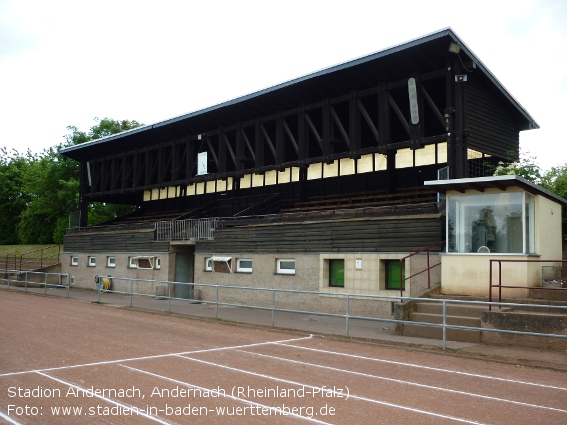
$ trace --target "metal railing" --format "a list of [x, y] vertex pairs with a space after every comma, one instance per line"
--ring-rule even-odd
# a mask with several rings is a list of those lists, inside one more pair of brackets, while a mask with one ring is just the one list
[[69, 273], [68, 274], [28, 271], [12, 270], [4, 270], [0, 269], [0, 282], [3, 282], [7, 284], [7, 289], [14, 289], [21, 286], [23, 283], [25, 292], [32, 288], [38, 287], [44, 289], [44, 294], [47, 294], [47, 289], [50, 288], [66, 289], [67, 298], [70, 298], [70, 289], [71, 281]]
[[206, 240], [214, 238], [214, 232], [219, 219], [215, 217], [213, 218], [161, 221], [155, 222], [156, 238], [157, 241], [186, 240]]
[[[108, 276], [113, 285], [120, 281], [128, 282], [129, 290], [124, 291], [108, 290], [98, 287], [98, 302], [102, 293], [128, 295], [130, 299], [130, 307], [134, 307], [133, 302], [133, 296], [157, 298], [156, 294], [138, 293], [133, 291], [133, 283], [163, 284], [168, 286], [166, 293], [159, 295], [160, 300], [168, 300], [168, 312], [171, 312], [171, 304], [172, 300], [182, 301], [190, 303], [198, 303], [213, 304], [215, 308], [215, 319], [219, 320], [219, 306], [265, 311], [271, 312], [271, 326], [275, 328], [275, 312], [316, 315], [324, 317], [345, 318], [346, 335], [349, 336], [351, 320], [359, 320], [388, 323], [434, 327], [442, 329], [442, 347], [446, 350], [447, 338], [446, 334], [448, 329], [472, 330], [476, 331], [567, 339], [567, 335], [500, 329], [455, 325], [447, 324], [447, 304], [473, 305], [489, 307], [500, 303], [492, 302], [439, 299], [429, 298], [425, 300], [429, 302], [442, 304], [442, 323], [430, 323], [388, 318], [354, 315], [350, 313], [352, 300], [358, 300], [362, 299], [389, 302], [393, 304], [400, 302], [400, 298], [397, 296], [343, 293], [333, 293], [314, 291], [307, 291], [211, 284], [190, 283], [140, 279], [134, 279]], [[345, 314], [281, 308], [277, 306], [277, 296], [288, 296], [292, 294], [325, 296], [344, 297]], [[270, 294], [271, 306], [265, 306], [226, 301], [221, 301], [219, 291], [224, 289], [251, 292], [262, 292]], [[214, 299], [200, 300], [196, 298], [178, 298], [172, 295], [172, 285], [188, 285], [193, 287], [214, 289]], [[567, 314], [567, 306], [558, 306], [530, 304], [528, 307], [537, 309], [541, 308], [555, 310]], [[424, 298], [412, 297], [403, 297], [401, 301], [424, 301]], [[501, 304], [510, 307], [526, 307], [526, 305], [506, 302]], [[245, 298], [252, 299], [252, 295]]]
[[[58, 261], [60, 250], [60, 245], [54, 245], [45, 247], [25, 252], [20, 255], [19, 270], [23, 270], [24, 264], [31, 264], [37, 267], [37, 263], [39, 260], [39, 268], [43, 268], [45, 259], [47, 265], [47, 260], [51, 258], [55, 258], [56, 260], [51, 262], [53, 263], [51, 264], [59, 262]], [[45, 251], [53, 250], [57, 247], [57, 252], [49, 255], [44, 255]], [[35, 257], [24, 257], [30, 254], [34, 254], [39, 252], [40, 254], [39, 258], [34, 256]]]
[[[432, 288], [431, 287], [431, 275], [430, 270], [441, 265], [440, 261], [432, 266], [430, 264], [430, 253], [432, 248], [439, 246], [447, 242], [444, 240], [415, 252], [404, 257], [400, 259], [400, 296], [403, 297], [403, 292], [405, 289], [405, 281], [422, 273], [427, 272], [428, 289]], [[402, 279], [403, 273], [403, 268], [405, 265], [405, 260], [423, 252], [427, 252], [427, 268]]]
[[[563, 264], [567, 263], [567, 260], [539, 260], [499, 259], [489, 259], [489, 301], [492, 301], [492, 296], [493, 288], [498, 288], [498, 302], [502, 301], [502, 288], [515, 289], [535, 290], [544, 291], [544, 290], [551, 291], [567, 291], [567, 288], [561, 288], [538, 286], [526, 286], [504, 285], [502, 283], [502, 263], [559, 263]], [[493, 284], [493, 263], [498, 263], [498, 284]], [[490, 311], [492, 306], [491, 304], [489, 309]]]

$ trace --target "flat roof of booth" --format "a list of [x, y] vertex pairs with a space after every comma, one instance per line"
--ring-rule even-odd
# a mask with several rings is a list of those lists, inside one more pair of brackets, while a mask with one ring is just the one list
[[502, 176], [495, 176], [471, 178], [442, 180], [428, 181], [424, 182], [424, 185], [441, 193], [453, 190], [464, 194], [466, 190], [475, 190], [479, 192], [483, 192], [488, 188], [493, 188], [505, 191], [509, 187], [518, 187], [534, 195], [540, 195], [557, 202], [563, 205], [567, 205], [567, 200], [553, 193], [522, 177], [515, 175], [506, 175]]

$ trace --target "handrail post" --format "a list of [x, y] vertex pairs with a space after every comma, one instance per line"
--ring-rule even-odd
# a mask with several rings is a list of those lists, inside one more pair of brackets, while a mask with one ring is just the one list
[[272, 307], [271, 311], [272, 327], [276, 326], [275, 325], [275, 310], [274, 312], [275, 306], [275, 290], [272, 290]]
[[65, 276], [65, 277], [67, 284], [67, 298], [70, 298], [70, 286], [71, 282], [70, 275], [68, 272]]
[[430, 289], [430, 280], [431, 282], [430, 273], [430, 251], [428, 248], [427, 253], [427, 263], [428, 281], [428, 289]]
[[[492, 301], [492, 297], [493, 279], [492, 275], [493, 273], [493, 267], [492, 269], [493, 260], [491, 259], [489, 259], [489, 302], [491, 303]], [[493, 310], [492, 309], [492, 304], [490, 304], [489, 305], [489, 311]]]
[[218, 320], [218, 303], [219, 299], [218, 295], [219, 289], [218, 285], [214, 288], [216, 289], [215, 300], [215, 320]]
[[446, 300], [444, 300], [442, 301], [443, 305], [442, 311], [443, 315], [443, 349], [446, 350]]
[[48, 275], [46, 272], [44, 275], [44, 295], [48, 294], [47, 293], [47, 287]]
[[402, 267], [403, 259], [400, 259], [399, 273], [400, 285], [400, 293], [401, 303], [403, 304], [403, 286], [404, 281], [402, 278]]
[[131, 278], [130, 280], [130, 307], [134, 306], [133, 305], [133, 283]]
[[171, 282], [168, 281], [168, 313], [172, 312], [171, 311]]
[[[502, 261], [500, 260], [498, 260], [498, 264], [499, 284], [499, 302], [501, 303], [502, 301], [502, 286], [503, 288], [502, 279]], [[499, 304], [499, 309], [503, 308], [502, 307], [502, 306], [503, 305]]]
[[348, 338], [349, 334], [349, 313], [350, 307], [349, 298], [349, 294], [347, 294], [346, 297], [346, 316], [345, 314], [346, 320], [346, 335]]

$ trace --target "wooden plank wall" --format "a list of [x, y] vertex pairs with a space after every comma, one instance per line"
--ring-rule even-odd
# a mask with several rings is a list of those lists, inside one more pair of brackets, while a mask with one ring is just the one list
[[445, 218], [439, 215], [429, 214], [426, 215], [376, 219], [358, 219], [280, 224], [243, 226], [216, 229], [214, 241], [199, 241], [196, 246], [196, 253], [257, 253], [302, 252], [414, 252], [443, 240], [444, 234]]
[[148, 230], [105, 232], [95, 232], [75, 233], [67, 234], [64, 241], [64, 251], [76, 253], [81, 252], [87, 253], [104, 252], [110, 252], [114, 253], [121, 252], [141, 253], [146, 252], [168, 252], [169, 248], [169, 242], [158, 242], [154, 241], [154, 232], [152, 228]]
[[479, 81], [470, 76], [467, 85], [466, 108], [468, 113], [466, 118], [467, 122], [467, 128], [469, 132], [468, 141], [469, 148], [488, 154], [503, 158], [507, 158], [507, 152], [512, 150], [518, 153], [519, 147], [519, 130], [509, 109], [505, 109], [502, 102], [497, 101], [493, 93]]

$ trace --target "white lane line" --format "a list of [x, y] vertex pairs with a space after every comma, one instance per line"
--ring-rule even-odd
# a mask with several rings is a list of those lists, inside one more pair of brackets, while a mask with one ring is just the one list
[[453, 370], [433, 367], [409, 363], [374, 358], [331, 351], [300, 346], [284, 343], [280, 344], [276, 342], [276, 345], [280, 345], [311, 351], [341, 356], [390, 364], [434, 371], [474, 377], [491, 380], [540, 387], [548, 389], [567, 391], [567, 387], [561, 387], [536, 383], [527, 381], [516, 380], [472, 373]]
[[4, 419], [10, 423], [11, 424], [16, 425], [20, 425], [22, 424], [14, 420], [0, 411], [0, 418]]
[[[175, 383], [176, 384], [185, 386], [191, 388], [198, 389], [202, 391], [207, 391], [211, 393], [215, 393], [221, 397], [227, 398], [253, 406], [272, 411], [278, 412], [279, 415], [284, 416], [291, 416], [312, 422], [325, 425], [331, 425], [331, 424], [309, 417], [293, 413], [287, 413], [281, 408], [262, 404], [228, 394], [222, 393], [218, 390], [210, 389], [174, 379], [163, 375], [156, 374], [151, 372], [125, 365], [120, 365], [130, 370], [135, 371]], [[218, 412], [215, 408], [214, 412]]]
[[264, 357], [281, 361], [304, 365], [349, 374], [383, 380], [396, 383], [432, 390], [447, 392], [455, 394], [479, 398], [500, 402], [515, 404], [520, 406], [541, 409], [554, 411], [563, 413], [567, 413], [567, 410], [528, 403], [505, 399], [479, 394], [439, 387], [391, 378], [338, 368], [310, 363], [274, 356], [251, 352], [243, 350], [236, 350], [239, 352], [245, 353], [257, 356]]
[[65, 366], [49, 368], [6, 373], [0, 374], [0, 378], [2, 377], [26, 374], [33, 373], [46, 372], [76, 368], [105, 365], [142, 360], [148, 360], [187, 354], [203, 353], [207, 352], [227, 350], [247, 348], [265, 345], [278, 344], [282, 344], [290, 342], [294, 342], [312, 338], [314, 336], [310, 335], [311, 336], [284, 340], [249, 344], [243, 345], [220, 347], [215, 348], [175, 353], [171, 353], [158, 355], [122, 359], [97, 362]]
[[80, 390], [111, 404], [113, 404], [129, 412], [129, 416], [139, 415], [151, 420], [159, 423], [165, 425], [174, 425], [174, 423], [161, 419], [158, 417], [147, 414], [138, 408], [134, 406], [118, 402], [114, 400], [97, 394], [93, 392], [89, 392], [90, 390], [81, 387], [75, 384], [53, 377], [42, 372], [36, 372], [40, 375], [48, 378], [67, 386]]
[[[262, 378], [285, 383], [311, 389], [320, 392], [324, 390], [326, 392], [332, 392], [336, 397], [345, 398], [343, 394], [326, 387], [319, 387], [294, 381], [284, 379], [232, 367], [216, 363], [179, 355], [178, 357], [191, 361], [209, 365], [232, 371], [250, 375]], [[355, 395], [349, 394], [347, 398], [352, 398], [357, 400], [370, 402], [372, 403], [421, 414], [452, 420], [459, 422], [478, 425], [487, 425], [480, 422], [469, 420], [448, 415], [440, 414], [423, 410], [386, 402]]]

